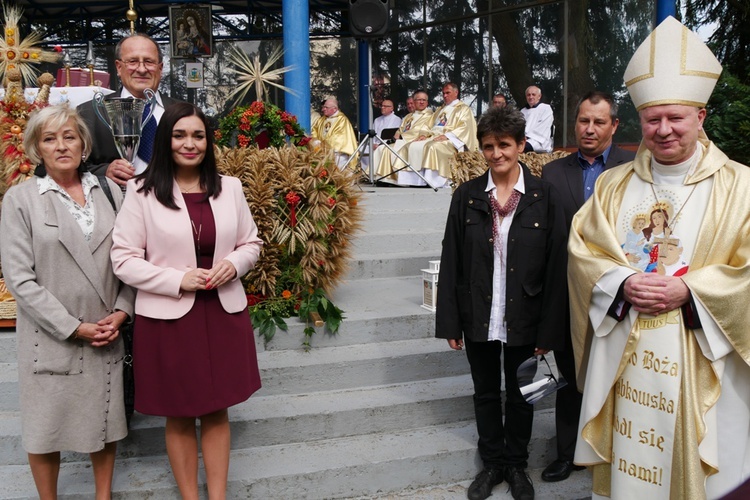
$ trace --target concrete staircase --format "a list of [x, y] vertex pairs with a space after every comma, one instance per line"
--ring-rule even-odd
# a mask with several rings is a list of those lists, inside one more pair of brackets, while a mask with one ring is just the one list
[[[421, 271], [429, 260], [438, 259], [451, 192], [447, 190], [364, 187], [365, 230], [355, 240], [355, 258], [346, 281], [334, 293], [332, 300], [345, 311], [346, 318], [337, 336], [316, 332], [310, 353], [302, 350], [304, 324], [292, 318], [289, 333], [281, 332], [267, 345], [257, 341], [263, 388], [248, 401], [229, 410], [232, 427], [232, 456], [229, 475], [229, 499], [407, 498], [444, 499], [466, 498], [466, 487], [479, 469], [468, 363], [464, 353], [449, 350], [444, 340], [434, 339], [434, 314], [420, 307], [422, 300]], [[130, 435], [119, 445], [114, 484], [116, 499], [165, 499], [180, 498], [165, 455], [162, 419], [135, 414]], [[20, 441], [14, 331], [0, 333], [0, 499], [36, 498], [36, 492]], [[579, 499], [590, 496], [589, 472], [576, 472], [570, 480], [550, 486], [539, 479], [540, 470], [554, 457], [554, 415], [548, 401], [537, 406], [529, 467], [539, 498]], [[60, 478], [60, 498], [93, 498], [93, 480], [86, 456], [66, 452]], [[510, 498], [506, 484], [495, 488], [495, 498]]]

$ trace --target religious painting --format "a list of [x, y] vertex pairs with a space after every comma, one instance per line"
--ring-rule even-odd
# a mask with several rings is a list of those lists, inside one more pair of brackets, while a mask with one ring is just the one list
[[212, 22], [210, 6], [191, 4], [187, 6], [169, 6], [169, 12], [171, 43], [171, 58], [188, 58], [211, 57], [213, 52], [212, 41]]

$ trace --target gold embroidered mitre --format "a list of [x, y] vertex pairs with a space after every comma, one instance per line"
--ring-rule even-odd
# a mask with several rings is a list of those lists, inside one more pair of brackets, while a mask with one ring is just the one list
[[636, 109], [639, 111], [647, 107], [668, 104], [681, 104], [701, 108], [705, 106], [722, 71], [722, 66], [710, 50], [695, 33], [670, 16], [663, 21], [638, 48], [629, 63], [624, 74], [624, 80]]

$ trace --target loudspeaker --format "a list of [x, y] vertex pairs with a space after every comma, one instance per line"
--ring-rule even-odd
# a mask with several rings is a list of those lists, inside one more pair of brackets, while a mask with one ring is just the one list
[[349, 0], [349, 13], [350, 29], [353, 35], [357, 37], [375, 37], [384, 35], [387, 31], [389, 12], [388, 6], [389, 0]]

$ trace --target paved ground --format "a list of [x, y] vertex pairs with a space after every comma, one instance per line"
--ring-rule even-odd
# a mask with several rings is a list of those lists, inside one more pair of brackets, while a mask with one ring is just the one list
[[[591, 498], [590, 492], [591, 486], [591, 475], [588, 470], [574, 472], [568, 480], [555, 483], [545, 483], [540, 478], [541, 470], [531, 470], [529, 473], [535, 488], [535, 494], [536, 500], [587, 500]], [[396, 493], [379, 496], [358, 497], [357, 500], [401, 500], [405, 499], [416, 500], [465, 500], [470, 481], [458, 483], [414, 490], [406, 490]], [[508, 484], [504, 482], [493, 489], [491, 499], [504, 500], [511, 500], [512, 497], [508, 488]]]

